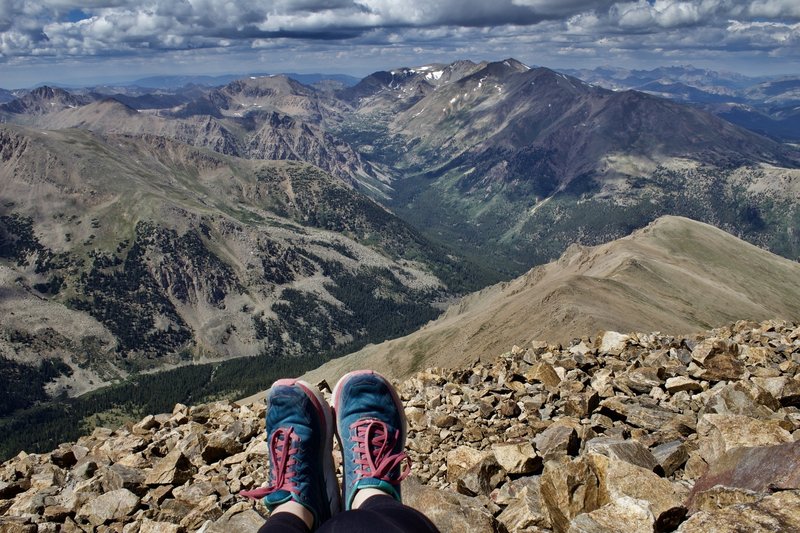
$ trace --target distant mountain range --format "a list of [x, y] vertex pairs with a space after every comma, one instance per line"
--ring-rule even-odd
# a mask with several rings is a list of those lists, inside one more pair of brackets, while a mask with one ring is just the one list
[[[510, 275], [558, 256], [578, 235], [584, 244], [595, 244], [626, 234], [663, 214], [685, 215], [707, 221], [789, 257], [800, 257], [800, 238], [790, 230], [796, 219], [796, 201], [788, 190], [771, 185], [793, 174], [784, 170], [798, 167], [798, 149], [739, 127], [700, 109], [638, 91], [605, 89], [545, 68], [530, 68], [514, 59], [496, 62], [435, 64], [377, 72], [350, 86], [308, 86], [285, 76], [250, 76], [219, 87], [172, 95], [163, 92], [120, 97], [94, 92], [71, 93], [45, 86], [0, 107], [0, 120], [42, 128], [82, 128], [104, 133], [155, 134], [241, 158], [299, 160], [316, 165], [378, 200], [436, 240], [456, 244], [465, 255], [497, 258], [493, 267]], [[752, 79], [686, 68], [649, 71], [598, 70], [583, 74], [596, 82], [604, 76], [615, 84], [641, 82], [652, 88], [676, 90], [690, 82], [703, 87], [695, 90], [721, 99], [735, 90], [779, 102], [789, 101], [794, 85], [786, 80], [751, 85]], [[767, 121], [776, 128], [775, 118], [756, 119], [743, 104], [703, 104], [759, 128]], [[793, 128], [790, 111], [780, 122]], [[679, 81], [667, 85], [665, 75]]]
[[717, 72], [689, 67], [673, 67], [648, 70], [628, 70], [603, 67], [591, 70], [571, 70], [566, 72], [590, 83], [614, 90], [634, 89], [681, 102], [695, 104], [731, 122], [761, 134], [788, 141], [800, 142], [800, 75], [780, 77], [746, 77], [738, 74]]
[[[701, 108], [726, 105], [729, 113], [751, 104], [688, 104], [636, 90], [610, 90], [546, 68], [531, 68], [511, 58], [503, 61], [432, 64], [376, 72], [352, 85], [336, 79], [299, 81], [287, 76], [253, 75], [218, 86], [184, 85], [180, 88], [100, 87], [69, 91], [49, 86], [19, 93], [0, 107], [0, 346], [0, 378], [3, 390], [26, 391], [0, 397], [0, 417], [62, 393], [75, 394], [146, 371], [177, 367], [169, 379], [188, 380], [189, 364], [254, 356], [274, 370], [290, 359], [302, 370], [359, 347], [405, 334], [438, 315], [445, 301], [559, 258], [571, 245], [594, 246], [621, 238], [667, 214], [703, 221], [792, 260], [800, 258], [800, 156], [798, 146], [739, 127]], [[702, 86], [689, 73], [672, 82], [649, 80], [650, 89], [693, 87], [707, 95], [737, 90], [782, 105], [791, 100], [793, 85], [787, 80], [750, 85], [748, 80], [718, 76]], [[244, 364], [224, 372], [207, 394], [228, 395], [244, 390], [232, 376], [237, 372], [259, 375]], [[554, 319], [567, 324], [571, 317], [541, 303]], [[719, 306], [707, 318], [697, 315], [695, 322], [714, 325]], [[567, 302], [570, 289], [561, 287], [551, 298]], [[653, 288], [664, 273], [648, 267], [653, 277]], [[541, 272], [570, 266], [563, 261]], [[568, 284], [580, 287], [578, 271]], [[702, 237], [726, 239], [720, 231]]]

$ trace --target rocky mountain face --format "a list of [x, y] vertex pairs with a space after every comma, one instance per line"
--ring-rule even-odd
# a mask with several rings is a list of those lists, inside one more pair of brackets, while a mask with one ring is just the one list
[[[285, 358], [312, 352], [319, 357], [350, 344], [376, 340], [405, 333], [439, 314], [433, 303], [458, 289], [469, 266], [446, 254], [392, 214], [330, 175], [304, 163], [256, 161], [233, 158], [154, 136], [99, 135], [77, 130], [42, 132], [4, 125], [0, 130], [0, 276], [4, 298], [0, 299], [0, 377], [4, 394], [15, 391], [17, 398], [2, 405], [2, 416], [58, 393], [77, 394], [146, 369], [264, 354]], [[42, 377], [33, 382], [25, 367]], [[387, 313], [395, 317], [390, 324], [382, 319]]]
[[[594, 338], [584, 337], [562, 346], [536, 340], [489, 361], [446, 370], [432, 367], [397, 385], [409, 422], [407, 449], [413, 461], [412, 476], [403, 485], [404, 501], [428, 515], [443, 532], [619, 531], [621, 523], [628, 532], [794, 531], [800, 524], [800, 326], [785, 321], [739, 322], [691, 337], [606, 331]], [[43, 454], [22, 453], [0, 466], [0, 527], [5, 531], [122, 531], [127, 532], [256, 531], [264, 521], [262, 505], [237, 496], [237, 492], [263, 485], [267, 479], [267, 446], [264, 433], [264, 406], [261, 400], [253, 404], [218, 403], [194, 406], [176, 405], [171, 413], [152, 415], [115, 430], [97, 428], [93, 434]], [[318, 386], [329, 395], [326, 382]]]
[[340, 113], [340, 109], [322, 97], [323, 93], [282, 76], [235, 81], [220, 89], [215, 89], [189, 101], [165, 108], [155, 105], [160, 101], [162, 105], [173, 104], [169, 99], [152, 99], [147, 103], [141, 101], [145, 96], [139, 95], [136, 100], [91, 94], [74, 96], [64, 90], [43, 87], [0, 107], [0, 121], [47, 129], [79, 128], [101, 133], [162, 136], [198, 147], [205, 147], [224, 154], [245, 158], [306, 161], [352, 184], [363, 182], [367, 184], [384, 179], [344, 142], [323, 128], [328, 111]]
[[[285, 76], [251, 76], [205, 92], [187, 102], [160, 108], [100, 99], [65, 106], [42, 93], [3, 106], [22, 106], [18, 112], [0, 111], [0, 119], [49, 129], [77, 127], [99, 132], [158, 135], [240, 157], [307, 161], [343, 180], [376, 199], [435, 240], [456, 244], [461, 252], [480, 259], [508, 277], [558, 257], [572, 242], [594, 245], [621, 237], [667, 213], [705, 221], [792, 259], [800, 257], [800, 242], [792, 229], [798, 221], [797, 187], [771, 187], [800, 166], [798, 149], [734, 125], [700, 109], [640, 91], [609, 90], [545, 68], [530, 68], [514, 59], [496, 62], [435, 64], [377, 72], [353, 86], [339, 89], [306, 86]], [[641, 73], [628, 74], [620, 84], [642, 81], [637, 87], [665, 97], [705, 78], [704, 90], [723, 99], [733, 89], [743, 91], [745, 81], [703, 71], [678, 73], [668, 70], [676, 79], [648, 78]], [[777, 105], [768, 119], [791, 125], [797, 105], [786, 106], [795, 90], [789, 80], [767, 82], [750, 92]], [[746, 103], [707, 101], [720, 113], [741, 114]]]
[[[339, 127], [338, 133], [370, 161], [395, 170], [390, 205], [399, 214], [437, 238], [454, 243], [479, 257], [498, 257], [498, 268], [522, 270], [558, 257], [570, 243], [597, 244], [625, 235], [664, 214], [682, 215], [708, 222], [790, 258], [797, 257], [799, 246], [790, 229], [797, 217], [797, 190], [770, 192], [770, 200], [756, 192], [786, 171], [794, 172], [800, 160], [795, 149], [737, 127], [698, 109], [636, 91], [610, 91], [544, 68], [531, 68], [512, 60], [443, 67], [435, 65], [377, 73], [342, 94], [355, 110]], [[785, 207], [778, 212], [772, 207], [776, 201]], [[458, 76], [447, 76], [450, 67]]]
[[42, 86], [27, 93], [22, 96], [0, 106], [0, 116], [7, 115], [19, 115], [28, 117], [43, 115], [69, 108], [74, 108], [90, 103], [93, 99], [86, 97], [76, 96], [65, 90], [46, 86]]
[[557, 261], [534, 268], [519, 278], [482, 289], [452, 304], [442, 316], [406, 336], [363, 348], [357, 352], [328, 362], [306, 375], [311, 382], [323, 379], [333, 382], [347, 372], [360, 368], [378, 368], [398, 379], [429, 366], [449, 367], [503, 350], [506, 346], [525, 343], [531, 338], [545, 338], [564, 343], [587, 332], [606, 330], [633, 331], [652, 329], [675, 335], [702, 330], [738, 319], [764, 320], [768, 317], [794, 318], [800, 316], [800, 264], [767, 252], [708, 225], [677, 217], [664, 217], [627, 237], [592, 248], [572, 246]]

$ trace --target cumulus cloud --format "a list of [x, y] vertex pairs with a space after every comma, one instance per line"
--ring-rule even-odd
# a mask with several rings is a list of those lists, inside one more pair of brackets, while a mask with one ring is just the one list
[[800, 23], [800, 0], [436, 0], [251, 0], [247, 2], [209, 0], [0, 0], [0, 63], [38, 58], [129, 56], [202, 50], [273, 50], [283, 47], [334, 54], [344, 51], [404, 48], [410, 55], [420, 50], [432, 53], [499, 52], [527, 44], [554, 56], [599, 57], [644, 49], [669, 54], [728, 49], [788, 57], [800, 57], [796, 24]]

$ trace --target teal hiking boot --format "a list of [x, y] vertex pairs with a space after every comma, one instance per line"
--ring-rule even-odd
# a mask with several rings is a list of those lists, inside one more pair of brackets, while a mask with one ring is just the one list
[[333, 392], [338, 437], [341, 445], [343, 458], [343, 498], [344, 510], [350, 510], [357, 490], [367, 488], [377, 488], [401, 502], [400, 482], [410, 473], [410, 460], [404, 451], [407, 427], [403, 406], [394, 388], [383, 376], [371, 371], [356, 371], [343, 376], [336, 385]]
[[314, 515], [314, 528], [318, 527], [340, 510], [340, 500], [332, 456], [333, 423], [331, 409], [319, 393], [306, 382], [292, 379], [285, 379], [274, 382], [267, 396], [266, 426], [269, 457], [269, 485], [265, 488], [242, 492], [242, 495], [257, 499], [262, 498], [270, 512], [283, 502], [294, 501], [306, 507]]

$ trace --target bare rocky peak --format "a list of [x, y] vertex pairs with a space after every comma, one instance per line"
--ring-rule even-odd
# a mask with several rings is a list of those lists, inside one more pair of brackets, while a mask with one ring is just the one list
[[84, 105], [94, 100], [90, 97], [86, 96], [76, 96], [65, 90], [58, 88], [47, 86], [43, 86], [32, 90], [26, 94], [6, 104], [0, 105], [0, 111], [4, 111], [16, 114], [24, 114], [37, 115], [46, 114], [66, 108], [73, 108]]
[[[412, 476], [404, 484], [404, 501], [426, 513], [443, 532], [616, 531], [623, 522], [627, 531], [716, 531], [757, 528], [767, 522], [780, 531], [794, 531], [800, 527], [800, 326], [785, 321], [738, 322], [691, 337], [608, 331], [561, 345], [538, 341], [515, 347], [494, 359], [448, 370], [431, 367], [397, 384], [409, 422], [407, 449], [413, 461]], [[265, 485], [268, 475], [263, 396], [252, 403], [218, 403], [194, 406], [176, 405], [171, 413], [151, 415], [116, 430], [98, 428], [90, 435], [45, 454], [20, 454], [0, 466], [0, 529], [11, 531], [85, 530], [91, 528], [127, 531], [258, 531], [266, 514], [261, 504], [236, 496], [239, 491]], [[326, 382], [318, 384], [325, 395], [331, 394]]]

